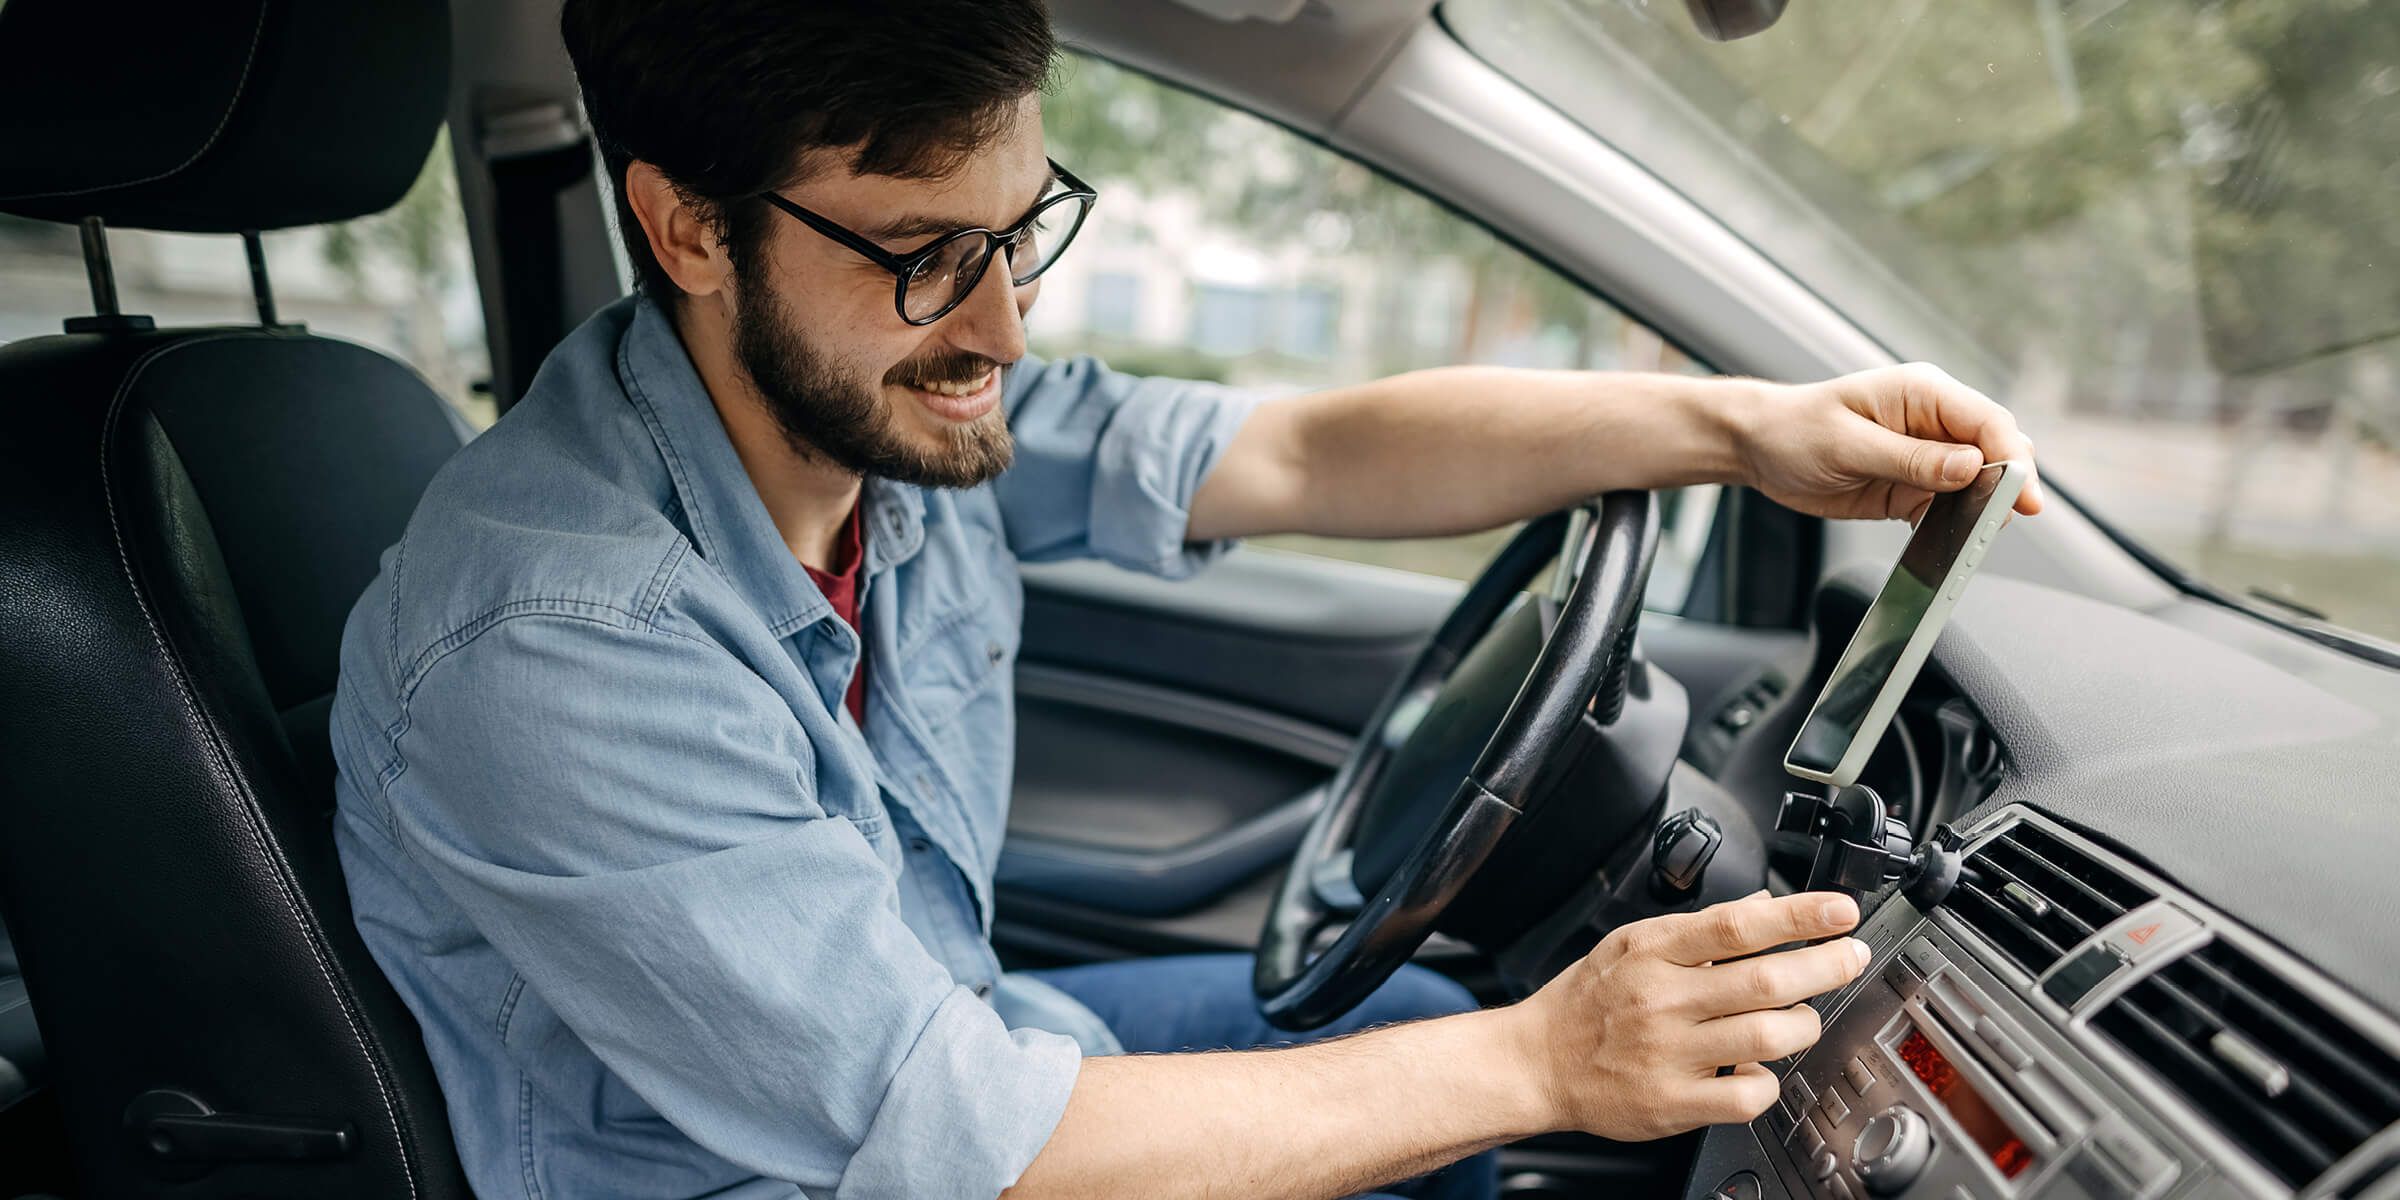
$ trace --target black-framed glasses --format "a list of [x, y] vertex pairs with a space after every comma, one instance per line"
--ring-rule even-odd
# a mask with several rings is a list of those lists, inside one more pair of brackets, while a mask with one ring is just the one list
[[955, 230], [916, 250], [896, 256], [849, 229], [769, 190], [759, 197], [823, 235], [890, 271], [895, 277], [895, 305], [902, 319], [910, 325], [929, 325], [959, 306], [980, 282], [996, 250], [1007, 250], [1013, 285], [1028, 285], [1054, 262], [1079, 229], [1097, 196], [1095, 191], [1053, 160], [1048, 161], [1056, 181], [1069, 189], [1047, 196], [1017, 224], [1001, 232], [979, 227]]

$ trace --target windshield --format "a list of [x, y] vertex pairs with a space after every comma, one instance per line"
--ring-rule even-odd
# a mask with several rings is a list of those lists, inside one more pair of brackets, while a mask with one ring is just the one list
[[2387, 638], [2400, 637], [2400, 224], [2400, 26], [2385, 0], [2136, 3], [2116, 0], [1795, 0], [1779, 25], [1738, 43], [1706, 42], [1669, 0], [1449, 0], [1442, 16], [1464, 43], [1712, 212], [1901, 356], [1932, 360], [2012, 406], [2036, 441], [2043, 468], [2099, 517], [2216, 587]]

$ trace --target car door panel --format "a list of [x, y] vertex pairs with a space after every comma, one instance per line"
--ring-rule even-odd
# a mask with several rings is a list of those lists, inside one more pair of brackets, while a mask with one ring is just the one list
[[1019, 758], [1009, 835], [996, 880], [1003, 889], [1131, 915], [1165, 916], [1198, 908], [1287, 856], [1314, 809], [1321, 785], [1347, 749], [1347, 736], [1294, 719], [1172, 688], [1027, 662], [1018, 669]]
[[[998, 873], [1005, 945], [1046, 947], [1045, 955], [1248, 948], [1276, 872], [1296, 846], [1325, 784], [1385, 689], [1447, 612], [1460, 588], [1451, 581], [1316, 557], [1243, 549], [1185, 581], [1164, 581], [1093, 563], [1028, 567], [1026, 635], [1017, 673], [1019, 727], [1014, 804]], [[1653, 616], [1643, 644], [1651, 661], [1718, 706], [1754, 682], [1756, 672], [1806, 649], [1806, 635]], [[1695, 731], [1715, 707], [1696, 708]]]
[[1332, 560], [1239, 549], [1189, 580], [1168, 582], [1093, 563], [1027, 568], [1026, 632], [1017, 672], [1019, 727], [1014, 802], [999, 868], [1003, 945], [1080, 937], [1078, 953], [1244, 948], [1254, 940], [1266, 890], [1304, 831], [1320, 792], [1383, 692], [1449, 609], [1456, 584]]
[[1089, 562], [1026, 568], [1025, 659], [1117, 678], [1153, 683], [1307, 721], [1348, 736], [1361, 725], [1385, 688], [1456, 600], [1461, 585], [1414, 574], [1315, 557], [1241, 548], [1184, 581], [1166, 581]]

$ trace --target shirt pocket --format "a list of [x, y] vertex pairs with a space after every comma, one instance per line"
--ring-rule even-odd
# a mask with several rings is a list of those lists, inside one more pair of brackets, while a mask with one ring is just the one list
[[973, 701], [992, 691], [1010, 668], [1017, 652], [1018, 634], [1014, 628], [1003, 624], [984, 605], [970, 604], [932, 623], [915, 645], [902, 649], [902, 673], [912, 704], [929, 729], [939, 734]]

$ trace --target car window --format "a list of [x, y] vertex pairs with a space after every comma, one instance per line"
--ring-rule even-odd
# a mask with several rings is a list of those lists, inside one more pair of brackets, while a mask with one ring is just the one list
[[2391, 639], [2400, 634], [2400, 340], [2400, 24], [2388, 0], [2128, 4], [2118, 0], [1809, 0], [1762, 34], [1725, 44], [1702, 39], [1678, 5], [1615, 0], [1446, 0], [1441, 18], [1467, 46], [1703, 206], [1904, 357], [1932, 359], [2012, 405], [2039, 446], [2045, 473], [2105, 521], [2217, 587]]
[[[438, 138], [415, 184], [399, 203], [382, 213], [339, 223], [268, 232], [261, 237], [279, 320], [305, 324], [311, 332], [365, 344], [413, 367], [474, 429], [484, 428], [497, 416], [488, 389], [489, 359], [447, 137]], [[238, 237], [111, 228], [107, 236], [122, 312], [152, 316], [160, 326], [254, 323], [258, 320], [244, 251]], [[0, 215], [0, 275], [10, 282], [0, 293], [0, 342], [60, 332], [62, 319], [92, 311], [76, 228]]]
[[[1076, 246], [1044, 278], [1044, 294], [1028, 321], [1033, 350], [1046, 355], [1092, 352], [1118, 369], [1290, 392], [1355, 383], [1416, 368], [1459, 363], [1706, 373], [1706, 369], [1644, 325], [1461, 216], [1355, 162], [1268, 122], [1091, 56], [1069, 57], [1044, 111], [1051, 154], [1102, 194]], [[1380, 541], [1284, 535], [1255, 539], [1253, 544], [1456, 579], [1471, 579], [1514, 528], [1461, 537]], [[1653, 573], [1652, 605], [1680, 608], [1699, 541], [1671, 523]], [[1686, 524], [1714, 513], [1714, 488], [1669, 497]]]

